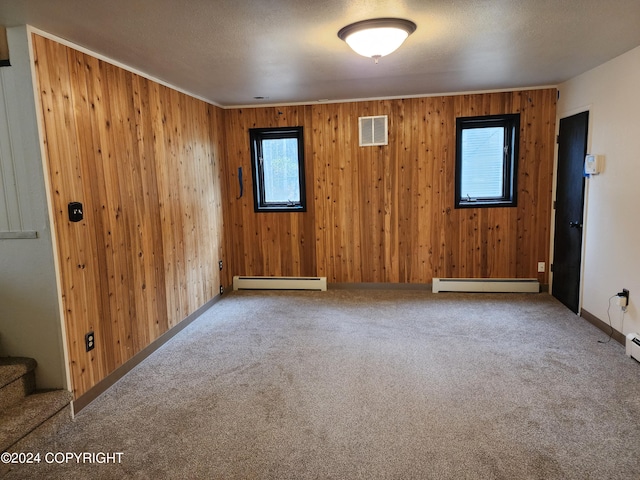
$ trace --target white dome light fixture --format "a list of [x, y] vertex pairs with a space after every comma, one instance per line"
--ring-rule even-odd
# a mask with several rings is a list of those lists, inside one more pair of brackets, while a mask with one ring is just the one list
[[408, 20], [393, 18], [376, 18], [357, 22], [343, 27], [338, 33], [338, 37], [343, 40], [357, 53], [366, 57], [373, 58], [377, 65], [379, 58], [389, 54], [399, 48], [409, 35], [417, 29], [416, 24]]

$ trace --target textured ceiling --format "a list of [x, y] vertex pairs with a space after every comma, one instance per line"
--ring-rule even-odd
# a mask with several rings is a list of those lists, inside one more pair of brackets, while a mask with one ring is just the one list
[[[317, 1], [289, 0], [246, 0], [226, 1], [204, 0], [0, 0], [0, 25], [12, 26], [26, 23], [122, 63], [221, 106], [273, 104], [420, 95], [555, 85], [640, 45], [640, 0], [339, 0]], [[338, 29], [350, 23], [374, 17], [400, 17], [412, 20], [419, 26], [398, 51], [380, 60], [379, 64], [353, 53], [337, 36]]]

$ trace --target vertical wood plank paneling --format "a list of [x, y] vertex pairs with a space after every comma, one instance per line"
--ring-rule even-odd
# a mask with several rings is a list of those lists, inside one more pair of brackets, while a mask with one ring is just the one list
[[[312, 108], [310, 116], [312, 160], [314, 167], [314, 183], [306, 187], [313, 186], [313, 196], [315, 204], [314, 212], [317, 219], [328, 219], [332, 201], [329, 189], [327, 172], [330, 167], [329, 145], [325, 131], [329, 126], [331, 118], [326, 118], [327, 112], [323, 105]], [[319, 221], [315, 225], [314, 240], [317, 262], [317, 275], [331, 278], [328, 273], [331, 260], [329, 253], [330, 236], [327, 231], [332, 231], [332, 225]]]
[[[542, 283], [547, 283], [547, 274], [537, 275], [537, 261], [548, 261], [550, 205], [555, 119], [555, 89], [544, 90], [315, 105], [306, 107], [257, 108], [225, 111], [226, 141], [229, 163], [225, 169], [230, 184], [235, 185], [237, 166], [242, 165], [245, 173], [245, 199], [239, 200], [230, 197], [228, 251], [232, 252], [234, 273], [246, 275], [325, 275], [330, 282], [377, 282], [430, 283], [433, 277], [538, 277]], [[520, 168], [517, 181], [519, 200], [517, 208], [454, 209], [455, 154], [455, 120], [457, 116], [486, 115], [521, 112]], [[314, 182], [307, 184], [309, 198], [314, 198], [314, 206], [304, 217], [304, 233], [315, 240], [313, 249], [306, 243], [292, 241], [293, 217], [289, 214], [254, 214], [247, 128], [276, 126], [277, 110], [293, 124], [305, 127], [307, 174], [313, 172]], [[369, 115], [389, 115], [390, 138], [388, 147], [358, 147], [357, 117]], [[294, 109], [310, 109], [310, 114], [293, 116]]]
[[535, 249], [535, 258], [532, 259], [537, 270], [537, 262], [546, 262], [545, 272], [538, 274], [538, 278], [541, 283], [548, 283], [548, 271], [550, 267], [550, 222], [546, 221], [544, 217], [540, 216], [540, 212], [552, 212], [552, 204], [553, 165], [548, 163], [547, 158], [554, 158], [555, 148], [556, 111], [557, 93], [556, 89], [549, 89], [536, 96], [536, 104], [539, 111], [535, 124], [537, 128], [534, 145], [535, 149], [538, 178], [535, 196], [537, 204], [535, 236], [536, 240]]
[[[90, 123], [83, 120], [93, 113], [92, 105], [101, 99], [94, 97], [93, 89], [87, 81], [87, 72], [93, 66], [84, 62], [82, 57], [73, 51], [67, 51], [71, 77], [79, 78], [79, 82], [70, 82], [70, 86], [73, 90], [72, 97], [76, 99], [74, 116], [76, 137], [80, 146], [80, 158], [93, 158], [93, 145], [96, 134]], [[87, 271], [105, 271], [106, 267], [105, 256], [95, 254], [102, 246], [99, 235], [94, 234], [103, 230], [103, 222], [99, 204], [89, 197], [84, 205], [85, 214], [96, 219], [96, 228], [87, 239], [92, 252], [92, 258], [96, 263]], [[110, 322], [103, 322], [102, 317], [110, 315], [110, 308], [109, 299], [103, 295], [98, 295], [96, 307], [97, 311], [92, 315], [86, 317], [86, 331], [92, 331], [102, 338], [110, 336]], [[88, 359], [94, 366], [79, 373], [84, 378], [85, 374], [91, 375], [86, 382], [85, 389], [95, 381], [95, 372], [109, 368], [114, 362], [109, 350], [101, 344]], [[85, 180], [90, 191], [99, 191], [104, 192], [104, 182], [100, 182], [96, 174], [96, 169], [90, 164], [85, 173]], [[103, 277], [88, 279], [96, 282], [97, 293], [108, 288], [108, 282]], [[83, 346], [80, 342], [78, 352], [82, 351]], [[84, 191], [81, 198], [86, 198]], [[85, 358], [77, 357], [82, 360]]]
[[[218, 260], [224, 260], [221, 166], [224, 143], [223, 112], [219, 109], [47, 39], [34, 34], [33, 43], [40, 104], [43, 113], [45, 145], [54, 216], [73, 390], [77, 398], [134, 355], [216, 295], [223, 280], [218, 269]], [[82, 201], [85, 207], [85, 219], [78, 223], [68, 222], [66, 204], [71, 201]], [[84, 334], [91, 330], [96, 333], [96, 349], [85, 353]]]
[[[292, 106], [288, 107], [252, 109], [238, 109], [225, 111], [225, 134], [227, 155], [224, 169], [230, 193], [227, 198], [227, 220], [233, 227], [226, 239], [233, 275], [311, 276], [316, 274], [316, 243], [315, 220], [316, 191], [314, 191], [316, 171], [314, 167], [315, 148], [311, 139], [315, 137], [310, 126], [313, 113], [310, 106]], [[304, 131], [305, 173], [307, 212], [303, 213], [258, 213], [254, 212], [253, 187], [249, 139], [249, 128], [258, 128], [306, 125]], [[238, 167], [242, 168], [244, 189], [242, 198], [239, 198]]]
[[[537, 261], [549, 261], [549, 227], [555, 120], [555, 89], [544, 90], [300, 106], [235, 109], [224, 111], [35, 35], [34, 46], [53, 206], [73, 383], [78, 396], [215, 295], [220, 284], [230, 284], [231, 275], [324, 275], [332, 282], [378, 282], [429, 283], [433, 277], [537, 277], [545, 284], [549, 275], [536, 273]], [[519, 205], [515, 208], [455, 209], [453, 203], [455, 168], [455, 117], [521, 112], [521, 134], [518, 182]], [[304, 213], [254, 213], [248, 128], [303, 125], [304, 129], [308, 212]], [[382, 147], [358, 147], [358, 116], [389, 115], [390, 143]], [[66, 218], [66, 203], [76, 200], [85, 202], [85, 221], [73, 225]], [[88, 355], [84, 350], [84, 333], [95, 329], [98, 347]], [[243, 171], [244, 195], [240, 198], [238, 167]], [[221, 275], [216, 264], [222, 258], [227, 266]]]
[[[46, 138], [45, 148], [49, 156], [61, 157], [65, 159], [65, 167], [50, 166], [51, 191], [54, 198], [54, 220], [57, 226], [57, 232], [70, 240], [59, 244], [58, 258], [61, 270], [61, 281], [65, 286], [62, 293], [62, 301], [68, 328], [78, 331], [89, 331], [95, 318], [99, 318], [99, 303], [92, 300], [98, 287], [95, 283], [95, 278], [86, 272], [94, 270], [94, 257], [91, 251], [91, 235], [88, 231], [86, 221], [71, 225], [68, 221], [66, 205], [71, 201], [82, 200], [84, 196], [82, 183], [85, 179], [81, 167], [81, 155], [77, 137], [55, 134]], [[46, 128], [53, 132], [68, 130], [75, 132], [76, 128], [75, 112], [72, 100], [71, 80], [67, 62], [67, 51], [54, 43], [43, 46], [35, 57], [35, 62], [44, 81], [39, 88], [42, 103], [43, 121]], [[80, 389], [94, 382], [96, 377], [92, 358], [82, 354], [84, 347], [83, 337], [69, 338], [70, 371]]]

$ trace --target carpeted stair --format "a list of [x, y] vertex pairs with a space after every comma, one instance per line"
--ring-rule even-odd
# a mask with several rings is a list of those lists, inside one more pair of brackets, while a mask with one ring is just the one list
[[30, 358], [14, 357], [0, 357], [0, 452], [11, 451], [28, 447], [54, 434], [60, 427], [71, 419], [70, 403], [72, 399], [72, 394], [65, 390], [38, 391], [35, 387], [35, 373], [36, 361]]

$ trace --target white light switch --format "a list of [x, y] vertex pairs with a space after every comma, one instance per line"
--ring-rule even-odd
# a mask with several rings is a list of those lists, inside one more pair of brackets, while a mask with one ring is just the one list
[[538, 262], [538, 272], [541, 273], [545, 272], [545, 262]]

